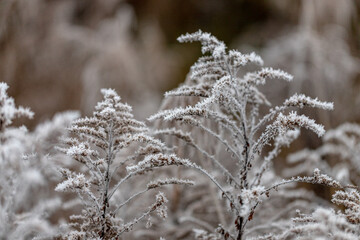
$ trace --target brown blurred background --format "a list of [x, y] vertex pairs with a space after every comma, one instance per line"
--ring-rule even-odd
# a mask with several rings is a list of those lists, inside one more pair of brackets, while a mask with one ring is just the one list
[[269, 83], [264, 91], [276, 104], [294, 92], [302, 92], [314, 97], [318, 96], [322, 100], [335, 101], [336, 110], [330, 114], [321, 112], [312, 114], [328, 127], [334, 127], [345, 121], [358, 121], [360, 117], [359, 71], [360, 39], [360, 0], [235, 0], [229, 1], [213, 0], [57, 0], [0, 0], [0, 79], [10, 85], [9, 94], [14, 97], [19, 105], [29, 106], [36, 114], [35, 120], [26, 123], [30, 127], [60, 111], [71, 109], [79, 109], [84, 114], [90, 114], [100, 97], [99, 90], [104, 87], [114, 88], [122, 96], [123, 100], [133, 105], [136, 116], [143, 119], [158, 109], [163, 92], [176, 86], [185, 79], [191, 65], [200, 55], [199, 44], [177, 44], [176, 39], [180, 34], [201, 30], [210, 32], [226, 43], [231, 48], [237, 48], [245, 52], [255, 51], [265, 59], [265, 66], [280, 67], [296, 76], [293, 84], [283, 84], [277, 81]]

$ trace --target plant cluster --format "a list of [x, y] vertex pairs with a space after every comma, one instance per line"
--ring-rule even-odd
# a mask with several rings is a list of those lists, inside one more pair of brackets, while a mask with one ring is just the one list
[[[267, 81], [292, 81], [293, 76], [281, 70], [264, 67], [254, 71], [250, 70], [252, 64], [263, 66], [263, 59], [254, 53], [244, 54], [236, 50], [227, 50], [226, 44], [210, 34], [200, 31], [178, 37], [179, 42], [201, 42], [202, 55], [191, 68], [188, 79], [185, 84], [165, 94], [164, 108], [147, 119], [155, 123], [153, 127], [135, 119], [130, 106], [122, 102], [120, 97], [113, 89], [102, 89], [103, 100], [97, 103], [92, 116], [79, 118], [77, 113], [70, 112], [59, 115], [50, 122], [41, 125], [31, 133], [24, 128], [9, 127], [16, 117], [32, 117], [33, 113], [28, 109], [15, 106], [13, 99], [7, 96], [5, 83], [0, 83], [0, 178], [2, 183], [0, 187], [0, 237], [7, 239], [22, 239], [51, 237], [62, 239], [158, 239], [162, 237], [182, 239], [224, 240], [259, 239], [357, 239], [360, 234], [360, 205], [358, 152], [360, 131], [356, 124], [345, 124], [325, 134], [324, 127], [308, 116], [298, 113], [298, 109], [309, 108], [332, 110], [334, 104], [296, 93], [275, 107], [261, 91]], [[285, 179], [273, 168], [282, 148], [287, 147], [299, 137], [301, 127], [309, 130], [324, 139], [324, 144], [316, 150], [304, 150], [289, 156], [288, 161], [293, 165], [284, 170]], [[320, 185], [335, 191], [331, 201], [344, 210], [336, 210], [330, 203], [310, 191], [299, 187], [297, 183]], [[35, 203], [25, 203], [25, 199], [36, 187], [41, 193]], [[49, 186], [60, 193], [49, 196], [42, 190]], [[179, 203], [168, 212], [166, 203], [177, 199]], [[64, 179], [60, 181], [56, 176], [54, 169], [58, 169]], [[60, 216], [57, 221], [49, 219], [55, 215]]]

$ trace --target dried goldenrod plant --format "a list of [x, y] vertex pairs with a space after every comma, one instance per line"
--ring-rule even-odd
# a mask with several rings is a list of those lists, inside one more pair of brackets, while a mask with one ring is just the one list
[[[150, 136], [149, 131], [145, 124], [134, 119], [129, 105], [121, 103], [120, 98], [114, 90], [108, 89], [102, 89], [104, 100], [98, 103], [92, 117], [86, 117], [75, 120], [69, 130], [74, 136], [64, 140], [68, 147], [58, 148], [83, 166], [83, 170], [78, 173], [65, 168], [60, 170], [66, 180], [57, 185], [56, 191], [65, 192], [75, 192], [81, 201], [83, 206], [81, 213], [71, 217], [74, 230], [64, 234], [64, 238], [87, 239], [119, 239], [123, 233], [131, 231], [134, 225], [154, 212], [162, 218], [167, 218], [165, 202], [169, 201], [161, 191], [157, 194], [154, 202], [140, 214], [136, 211], [136, 216], [129, 220], [119, 214], [125, 208], [129, 205], [140, 195], [165, 185], [174, 184], [192, 185], [193, 181], [173, 178], [156, 179], [141, 187], [133, 189], [130, 196], [120, 202], [116, 195], [128, 196], [128, 192], [121, 192], [122, 187], [128, 182], [134, 178], [141, 176], [154, 169], [166, 166], [187, 164], [187, 160], [181, 159], [172, 154], [166, 153], [167, 149], [162, 142]], [[134, 166], [133, 161], [140, 161]], [[131, 212], [126, 208], [127, 213]]]
[[[320, 184], [327, 181], [326, 175], [322, 175], [316, 169], [314, 177], [295, 177], [275, 184], [262, 181], [265, 175], [275, 157], [279, 154], [283, 146], [287, 146], [298, 137], [300, 128], [306, 128], [321, 137], [325, 132], [324, 127], [305, 115], [300, 115], [292, 109], [307, 107], [329, 110], [333, 109], [333, 104], [308, 97], [302, 94], [296, 94], [284, 101], [282, 105], [271, 107], [270, 103], [258, 88], [265, 84], [267, 79], [282, 79], [286, 81], [291, 81], [293, 76], [283, 71], [270, 68], [263, 68], [254, 72], [243, 72], [243, 67], [249, 63], [264, 65], [262, 60], [257, 54], [243, 54], [236, 50], [227, 50], [225, 44], [210, 34], [199, 31], [192, 34], [187, 34], [177, 38], [181, 42], [190, 42], [197, 41], [201, 43], [203, 56], [192, 66], [190, 76], [191, 84], [183, 85], [176, 89], [166, 93], [165, 97], [200, 97], [199, 101], [193, 105], [162, 110], [148, 118], [150, 121], [161, 120], [189, 125], [194, 129], [199, 129], [206, 134], [208, 139], [215, 138], [229, 155], [222, 155], [220, 159], [207, 151], [203, 144], [195, 143], [190, 131], [186, 132], [173, 128], [157, 130], [159, 134], [172, 135], [182, 140], [200, 152], [205, 159], [211, 160], [216, 169], [223, 173], [224, 178], [218, 177], [207, 171], [201, 171], [217, 186], [231, 213], [232, 219], [228, 226], [219, 225], [216, 233], [208, 233], [201, 230], [195, 231], [198, 239], [242, 239], [246, 232], [247, 223], [253, 219], [255, 211], [260, 202], [268, 195], [270, 191], [282, 185], [294, 182], [306, 182]], [[217, 127], [212, 128], [205, 124], [204, 119], [215, 122]], [[259, 110], [263, 107], [268, 107], [268, 113], [262, 115]]]

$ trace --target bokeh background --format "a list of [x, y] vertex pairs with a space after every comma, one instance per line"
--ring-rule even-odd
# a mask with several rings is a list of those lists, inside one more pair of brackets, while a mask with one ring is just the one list
[[0, 79], [10, 84], [9, 95], [14, 97], [19, 105], [29, 106], [36, 114], [34, 119], [25, 124], [31, 128], [39, 122], [51, 117], [57, 112], [70, 109], [79, 110], [85, 115], [91, 113], [95, 104], [100, 98], [100, 89], [106, 87], [114, 88], [122, 96], [123, 100], [134, 106], [135, 115], [142, 120], [158, 109], [164, 91], [172, 89], [185, 80], [190, 67], [200, 54], [199, 44], [180, 44], [175, 40], [180, 34], [201, 30], [210, 32], [226, 43], [231, 48], [237, 48], [244, 52], [254, 51], [264, 58], [266, 66], [279, 67], [294, 75], [296, 80], [291, 84], [270, 81], [264, 90], [274, 103], [278, 103], [294, 92], [302, 92], [321, 99], [335, 102], [336, 111], [329, 113], [310, 113], [329, 128], [334, 127], [345, 121], [360, 121], [360, 81], [359, 77], [360, 33], [360, 0], [234, 0], [228, 1], [214, 0], [7, 0], [0, 0]]

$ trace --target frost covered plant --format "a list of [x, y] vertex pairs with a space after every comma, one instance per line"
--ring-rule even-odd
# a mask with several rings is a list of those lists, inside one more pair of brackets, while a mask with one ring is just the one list
[[348, 222], [345, 217], [340, 214], [337, 214], [333, 209], [319, 208], [310, 215], [301, 214], [298, 218], [293, 219], [294, 224], [290, 228], [285, 230], [282, 234], [276, 235], [270, 234], [266, 236], [257, 238], [255, 239], [260, 240], [271, 240], [294, 239], [304, 240], [315, 239], [326, 239], [333, 240], [337, 239], [350, 240], [357, 240], [360, 233], [357, 226]]
[[[68, 113], [58, 114], [53, 120], [43, 124], [40, 124], [34, 132], [28, 132], [25, 126], [19, 127], [12, 127], [11, 124], [16, 118], [23, 117], [32, 118], [33, 114], [28, 108], [16, 107], [13, 99], [8, 96], [6, 91], [9, 87], [4, 83], [0, 83], [0, 121], [1, 125], [0, 140], [0, 239], [17, 239], [48, 238], [53, 237], [57, 229], [56, 222], [53, 214], [57, 211], [61, 201], [50, 192], [47, 187], [53, 183], [54, 175], [54, 166], [50, 158], [51, 150], [57, 142], [57, 137], [62, 134], [67, 124], [78, 115], [75, 113]], [[52, 218], [53, 222], [51, 224], [48, 218]]]
[[355, 224], [357, 224], [359, 233], [360, 233], [360, 192], [356, 189], [351, 189], [346, 191], [342, 190], [343, 191], [338, 191], [333, 195], [332, 202], [338, 205], [343, 205], [345, 208], [344, 215], [350, 223]]
[[[23, 227], [30, 223], [25, 217], [23, 220], [23, 224], [18, 224], [17, 221], [21, 215], [17, 201], [16, 195], [21, 185], [21, 179], [14, 177], [18, 175], [17, 169], [21, 166], [22, 156], [25, 152], [24, 144], [26, 147], [27, 141], [27, 129], [24, 127], [19, 128], [11, 127], [10, 126], [14, 119], [21, 117], [33, 118], [33, 114], [30, 110], [22, 107], [16, 107], [13, 99], [7, 95], [8, 84], [4, 83], [0, 83], [0, 164], [0, 178], [1, 182], [0, 189], [0, 238], [12, 237], [15, 238], [20, 238], [27, 235], [32, 237], [35, 231], [29, 231], [29, 228]], [[40, 222], [44, 219], [35, 218], [35, 216], [30, 214], [31, 217], [34, 217], [33, 222], [37, 220]]]
[[[246, 234], [246, 225], [254, 216], [255, 210], [264, 197], [269, 195], [269, 191], [283, 184], [303, 181], [318, 184], [314, 176], [310, 179], [296, 178], [273, 185], [263, 182], [275, 179], [266, 176], [273, 160], [280, 152], [283, 146], [287, 146], [298, 137], [300, 127], [308, 129], [321, 136], [325, 133], [323, 126], [304, 115], [300, 115], [291, 109], [309, 107], [329, 110], [333, 109], [333, 104], [308, 97], [301, 94], [296, 94], [284, 101], [282, 105], [270, 108], [265, 116], [260, 114], [260, 107], [270, 106], [269, 100], [259, 91], [259, 86], [264, 85], [267, 79], [282, 79], [286, 81], [291, 81], [293, 76], [280, 70], [269, 68], [262, 68], [258, 71], [243, 73], [241, 68], [249, 63], [263, 64], [262, 59], [254, 53], [248, 54], [243, 54], [236, 50], [227, 50], [225, 44], [210, 34], [199, 31], [192, 34], [187, 34], [177, 38], [181, 42], [188, 42], [199, 41], [202, 45], [203, 56], [192, 66], [190, 76], [191, 84], [181, 86], [174, 90], [166, 93], [165, 97], [200, 97], [199, 101], [193, 105], [160, 111], [149, 118], [150, 122], [159, 119], [166, 121], [179, 122], [199, 129], [207, 135], [207, 139], [214, 138], [230, 155], [211, 154], [203, 145], [194, 141], [191, 132], [185, 132], [171, 128], [159, 130], [160, 134], [172, 135], [181, 139], [197, 150], [207, 159], [211, 161], [215, 169], [221, 172], [225, 178], [215, 177], [214, 172], [201, 171], [218, 187], [230, 210], [232, 218], [227, 226], [219, 225], [216, 233], [196, 232], [199, 239], [242, 239]], [[217, 127], [210, 127], [205, 123], [205, 119], [215, 122]]]
[[284, 174], [288, 176], [291, 175], [309, 173], [309, 169], [317, 167], [334, 178], [344, 183], [351, 184], [360, 185], [360, 125], [353, 123], [345, 123], [329, 131], [323, 136], [323, 144], [316, 149], [305, 149], [288, 156], [287, 160], [293, 167], [285, 170]]
[[21, 106], [17, 107], [15, 106], [14, 99], [8, 96], [7, 93], [8, 86], [6, 83], [2, 82], [0, 84], [0, 131], [2, 132], [12, 123], [14, 119], [21, 117], [23, 117], [32, 118], [34, 114], [29, 108], [25, 108]]
[[359, 239], [360, 233], [360, 194], [358, 190], [350, 188], [335, 192], [332, 200], [335, 204], [344, 206], [345, 208], [344, 212], [334, 210], [321, 207], [317, 208], [312, 214], [303, 214], [298, 211], [298, 217], [292, 219], [293, 223], [291, 226], [285, 227], [283, 225], [283, 230], [281, 234], [274, 234], [272, 233], [265, 236], [256, 238], [258, 240], [266, 240], [297, 239], [301, 240], [314, 239], [325, 239], [334, 240], [338, 239], [349, 240], [355, 240]]
[[[77, 194], [83, 206], [81, 213], [72, 217], [74, 230], [64, 235], [66, 237], [85, 239], [119, 239], [123, 233], [131, 231], [134, 225], [143, 219], [148, 217], [155, 212], [162, 218], [167, 218], [165, 203], [168, 201], [162, 192], [157, 193], [154, 203], [144, 210], [137, 209], [134, 216], [129, 216], [133, 207], [133, 202], [138, 196], [146, 193], [150, 190], [159, 188], [165, 185], [175, 184], [192, 185], [193, 181], [173, 178], [169, 179], [156, 179], [146, 184], [141, 180], [141, 176], [154, 169], [166, 166], [187, 164], [187, 161], [167, 153], [167, 148], [162, 142], [150, 136], [148, 129], [144, 123], [134, 119], [129, 105], [121, 103], [120, 98], [114, 90], [108, 89], [102, 89], [104, 100], [98, 103], [92, 117], [86, 117], [75, 120], [69, 130], [75, 136], [64, 140], [68, 147], [58, 148], [83, 166], [78, 173], [67, 169], [60, 169], [66, 180], [57, 185], [56, 191], [65, 192], [73, 192]], [[133, 178], [142, 184], [134, 185]], [[134, 161], [139, 161], [138, 165], [134, 165]], [[146, 226], [151, 226], [150, 221]]]

